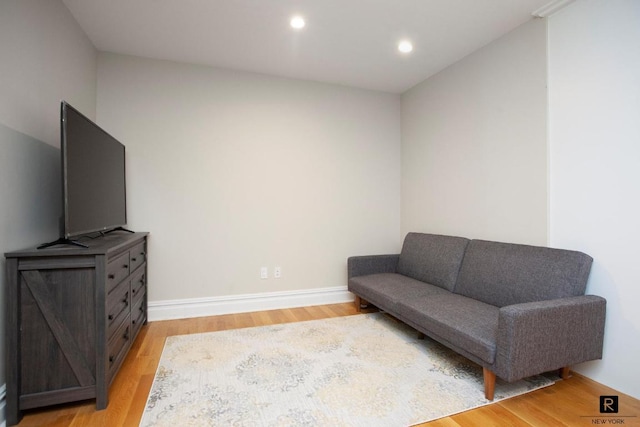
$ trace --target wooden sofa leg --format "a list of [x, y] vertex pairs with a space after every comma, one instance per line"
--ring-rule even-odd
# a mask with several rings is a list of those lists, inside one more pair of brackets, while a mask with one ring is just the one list
[[570, 368], [569, 366], [565, 366], [565, 367], [560, 368], [559, 372], [559, 376], [564, 380], [568, 379], [570, 376]]
[[356, 295], [355, 298], [354, 302], [355, 306], [357, 312], [361, 312], [363, 307], [366, 308], [368, 307], [369, 303], [364, 299]]
[[494, 395], [496, 378], [496, 374], [488, 369], [483, 367], [483, 373], [485, 392], [485, 398], [490, 401], [494, 401]]

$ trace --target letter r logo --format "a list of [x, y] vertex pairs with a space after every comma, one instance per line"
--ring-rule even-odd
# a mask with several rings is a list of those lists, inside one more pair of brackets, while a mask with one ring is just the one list
[[600, 413], [618, 413], [618, 396], [600, 396]]

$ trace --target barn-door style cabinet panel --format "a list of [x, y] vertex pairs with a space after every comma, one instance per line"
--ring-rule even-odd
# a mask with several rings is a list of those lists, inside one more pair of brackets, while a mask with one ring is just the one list
[[62, 403], [95, 398], [97, 409], [105, 409], [108, 403], [108, 389], [137, 335], [147, 318], [147, 233], [114, 232], [92, 240], [83, 240], [88, 249], [66, 246], [58, 246], [40, 250], [32, 249], [5, 254], [7, 275], [6, 292], [7, 322], [6, 326], [7, 348], [7, 420], [9, 425], [18, 424], [23, 410]]

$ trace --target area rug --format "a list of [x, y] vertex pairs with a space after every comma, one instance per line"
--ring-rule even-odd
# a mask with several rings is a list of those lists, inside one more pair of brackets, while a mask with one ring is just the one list
[[[382, 312], [336, 318], [197, 334], [168, 337], [159, 364], [140, 425], [144, 427], [165, 426], [408, 426], [447, 416], [491, 403], [484, 398], [482, 368], [428, 338], [419, 340], [414, 330]], [[550, 385], [554, 382], [542, 375], [511, 383], [496, 381], [495, 402]]]

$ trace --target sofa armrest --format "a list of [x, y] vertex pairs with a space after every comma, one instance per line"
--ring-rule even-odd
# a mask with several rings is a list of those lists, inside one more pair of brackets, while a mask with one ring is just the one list
[[360, 256], [348, 257], [348, 279], [358, 276], [383, 273], [395, 273], [399, 258], [399, 254], [395, 254], [391, 255], [378, 255]]
[[518, 304], [502, 307], [499, 312], [494, 373], [508, 381], [513, 381], [526, 377], [602, 357], [606, 304], [606, 300], [600, 296], [585, 295], [544, 301]]

